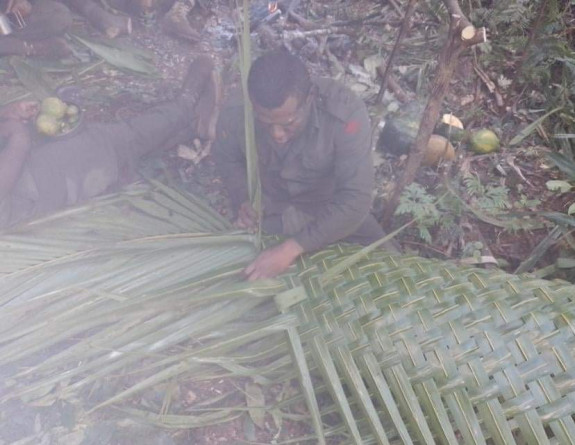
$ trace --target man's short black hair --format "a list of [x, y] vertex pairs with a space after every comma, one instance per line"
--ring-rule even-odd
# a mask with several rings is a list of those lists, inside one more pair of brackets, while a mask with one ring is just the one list
[[306, 99], [311, 89], [311, 82], [309, 73], [305, 65], [301, 60], [284, 49], [270, 52], [261, 56], [252, 64], [248, 77], [248, 90], [251, 100], [263, 108], [274, 109], [283, 105], [289, 96], [295, 96], [299, 103]]

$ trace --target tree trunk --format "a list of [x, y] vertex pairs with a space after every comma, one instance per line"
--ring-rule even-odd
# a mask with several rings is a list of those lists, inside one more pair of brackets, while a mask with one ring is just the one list
[[430, 94], [419, 128], [416, 139], [410, 148], [408, 160], [404, 173], [398, 181], [391, 199], [386, 208], [382, 221], [384, 226], [389, 226], [393, 215], [398, 204], [400, 195], [405, 187], [413, 181], [424, 157], [426, 148], [439, 116], [443, 100], [448, 90], [450, 81], [460, 54], [466, 48], [486, 41], [486, 32], [485, 28], [476, 29], [463, 14], [457, 0], [443, 0], [450, 14], [450, 24], [447, 41], [438, 59], [438, 64]]

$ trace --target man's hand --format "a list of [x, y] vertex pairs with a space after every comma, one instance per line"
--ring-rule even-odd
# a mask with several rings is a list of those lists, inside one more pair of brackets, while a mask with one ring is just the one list
[[258, 215], [257, 213], [249, 201], [245, 201], [247, 202], [242, 203], [238, 211], [238, 216], [234, 224], [236, 228], [247, 230], [253, 230], [257, 227], [258, 219]]
[[248, 281], [253, 281], [261, 279], [272, 278], [286, 271], [299, 255], [303, 252], [303, 248], [294, 239], [290, 239], [278, 245], [264, 251], [242, 272]]
[[27, 100], [25, 101], [14, 102], [0, 108], [0, 118], [4, 120], [9, 120], [28, 121], [37, 115], [39, 108], [39, 103], [36, 101]]

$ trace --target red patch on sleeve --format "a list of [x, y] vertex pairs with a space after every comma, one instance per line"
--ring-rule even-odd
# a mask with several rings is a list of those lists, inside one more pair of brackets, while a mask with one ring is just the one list
[[346, 134], [351, 135], [357, 134], [360, 128], [360, 124], [358, 121], [352, 120], [347, 123], [344, 130]]

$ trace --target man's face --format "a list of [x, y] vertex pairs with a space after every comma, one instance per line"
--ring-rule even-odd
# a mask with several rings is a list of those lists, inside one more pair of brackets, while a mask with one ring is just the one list
[[281, 107], [273, 109], [264, 108], [253, 101], [254, 115], [259, 124], [265, 127], [273, 141], [279, 145], [284, 145], [302, 133], [305, 128], [309, 117], [311, 106], [311, 99], [310, 95], [302, 104], [295, 96], [289, 96]]

